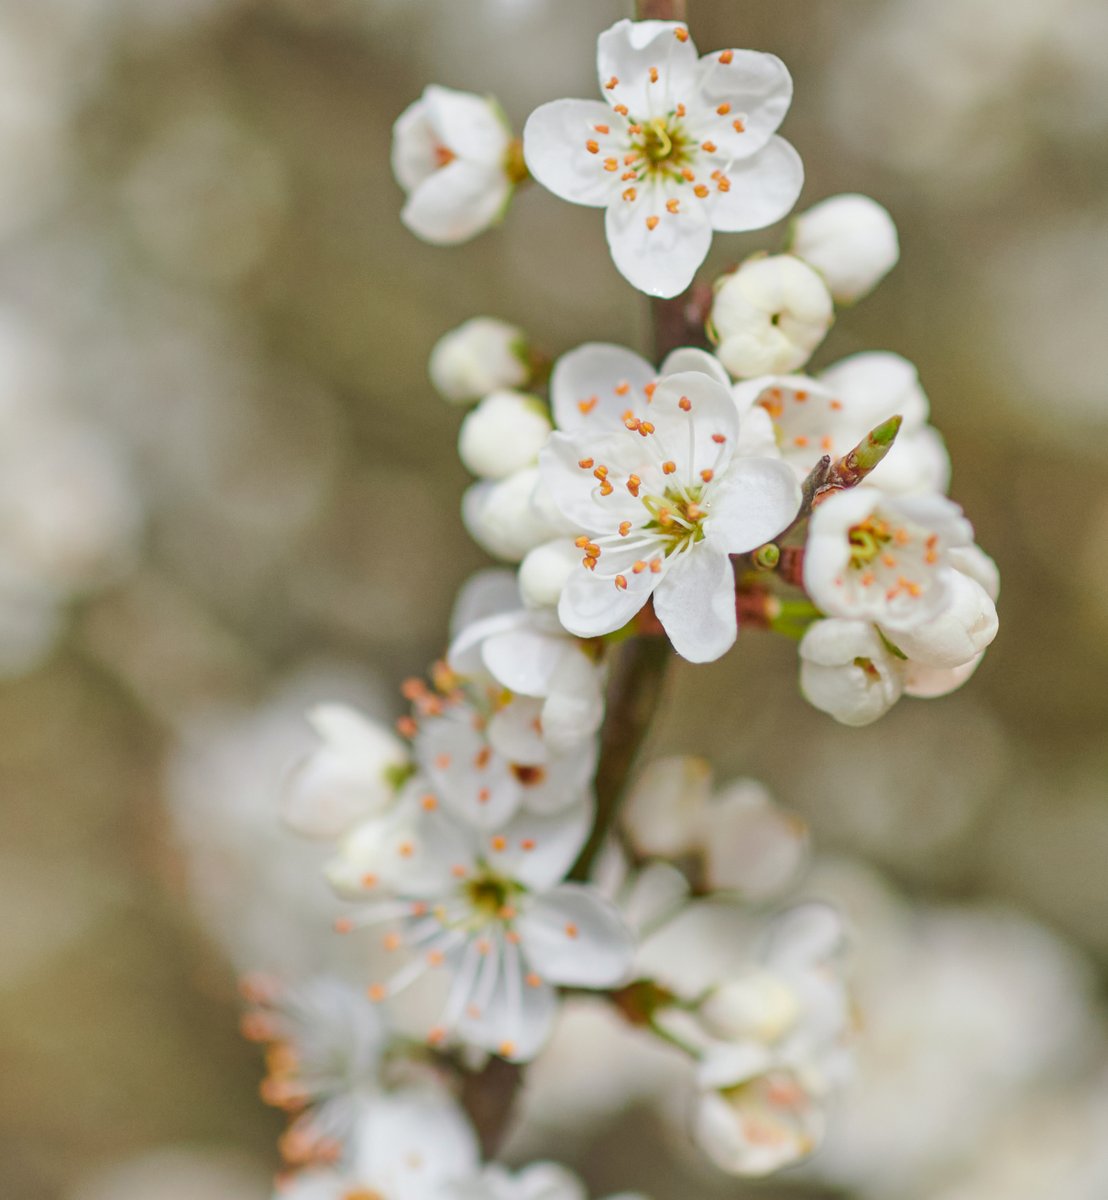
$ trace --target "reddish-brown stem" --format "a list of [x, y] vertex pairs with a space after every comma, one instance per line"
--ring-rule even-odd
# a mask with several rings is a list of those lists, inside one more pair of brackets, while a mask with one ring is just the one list
[[673, 21], [683, 21], [687, 19], [687, 0], [639, 0], [636, 6], [639, 19], [649, 19]]

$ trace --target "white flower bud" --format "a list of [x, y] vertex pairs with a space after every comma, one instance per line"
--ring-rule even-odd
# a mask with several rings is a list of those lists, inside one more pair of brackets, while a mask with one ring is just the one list
[[511, 562], [518, 562], [533, 548], [564, 532], [564, 525], [553, 524], [545, 507], [538, 502], [536, 493], [539, 482], [538, 467], [528, 467], [497, 481], [481, 481], [471, 486], [463, 496], [462, 519], [469, 533], [480, 546], [493, 556]]
[[491, 479], [502, 479], [516, 471], [535, 464], [552, 428], [546, 409], [540, 398], [513, 391], [498, 390], [485, 397], [463, 421], [459, 434], [458, 449], [462, 462], [473, 474]]
[[380, 813], [395, 797], [397, 777], [408, 768], [410, 760], [406, 745], [387, 727], [344, 705], [333, 704], [316, 706], [307, 716], [324, 743], [303, 761], [289, 781], [282, 799], [282, 816], [291, 829], [307, 837], [330, 839], [340, 837], [359, 820]]
[[886, 647], [875, 627], [867, 622], [842, 619], [828, 619], [815, 622], [807, 631], [799, 646], [801, 692], [812, 705], [844, 724], [858, 726], [870, 724], [885, 714], [899, 699], [903, 688], [900, 663]]
[[530, 372], [527, 362], [527, 341], [521, 329], [495, 318], [477, 316], [441, 337], [432, 350], [429, 363], [429, 373], [433, 386], [444, 399], [454, 404], [471, 404], [497, 389], [522, 387], [527, 384]]
[[837, 302], [852, 303], [869, 294], [897, 263], [899, 258], [899, 245], [896, 226], [886, 209], [868, 197], [856, 194], [848, 194], [829, 198], [800, 215], [795, 222], [789, 251], [819, 271]]
[[743, 977], [729, 980], [712, 992], [700, 1007], [699, 1016], [709, 1034], [721, 1040], [734, 1041], [752, 1038], [764, 1043], [776, 1042], [794, 1026], [801, 1012], [799, 1001], [791, 988], [773, 972], [754, 969]]
[[913, 629], [905, 631], [888, 631], [887, 636], [908, 659], [925, 667], [948, 669], [963, 666], [976, 658], [994, 639], [998, 630], [998, 619], [994, 603], [984, 588], [974, 580], [958, 571], [952, 571], [951, 578], [950, 603], [939, 615]]
[[976, 582], [986, 591], [994, 603], [998, 600], [1000, 589], [1000, 576], [999, 569], [995, 561], [975, 543], [966, 546], [953, 548], [950, 553], [951, 563], [956, 569]]
[[519, 590], [525, 605], [530, 608], [551, 608], [557, 605], [563, 589], [571, 575], [581, 564], [582, 553], [569, 538], [547, 542], [531, 550], [523, 560], [518, 574]]
[[968, 662], [954, 668], [937, 668], [910, 661], [903, 664], [904, 690], [906, 695], [917, 698], [937, 698], [947, 695], [961, 687], [975, 672], [984, 655], [980, 654]]
[[825, 336], [833, 320], [834, 305], [826, 284], [812, 268], [789, 254], [748, 260], [735, 272], [718, 281], [710, 319], [711, 329], [718, 342], [717, 356], [735, 377], [742, 378], [793, 372], [803, 367]]

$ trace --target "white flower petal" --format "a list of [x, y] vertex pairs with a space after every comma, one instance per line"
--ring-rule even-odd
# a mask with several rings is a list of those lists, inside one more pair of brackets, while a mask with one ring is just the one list
[[[699, 64], [698, 92], [701, 103], [712, 110], [722, 103], [730, 104], [730, 110], [723, 114], [712, 113], [714, 119], [703, 132], [720, 146], [724, 154], [735, 159], [748, 157], [764, 147], [783, 121], [791, 103], [793, 92], [792, 78], [785, 64], [774, 55], [759, 51], [735, 49], [729, 52], [728, 62], [722, 61], [719, 52], [704, 57]], [[741, 121], [742, 133], [735, 128], [735, 120]]]
[[535, 898], [521, 915], [518, 924], [523, 951], [529, 962], [542, 977], [556, 984], [587, 987], [610, 987], [624, 980], [632, 965], [634, 946], [630, 932], [616, 909], [588, 885], [565, 884]]
[[[660, 188], [643, 189], [636, 202], [618, 202], [607, 208], [605, 223], [608, 242], [616, 268], [636, 288], [651, 296], [666, 298], [676, 296], [688, 288], [710, 249], [712, 228], [703, 209], [687, 205], [674, 215], [665, 208], [667, 196]], [[756, 228], [760, 226], [748, 224], [723, 228]], [[783, 209], [769, 220], [777, 220], [788, 209]]]
[[557, 993], [545, 980], [532, 978], [522, 955], [513, 947], [504, 946], [501, 952], [495, 989], [487, 1003], [475, 1010], [467, 1009], [458, 1021], [458, 1032], [463, 1039], [500, 1055], [510, 1061], [524, 1062], [534, 1058], [549, 1038], [558, 1006]]
[[493, 102], [484, 97], [431, 84], [425, 89], [423, 97], [427, 107], [428, 117], [442, 144], [459, 157], [480, 165], [500, 170], [511, 137]]
[[540, 814], [523, 811], [500, 830], [492, 853], [488, 857], [493, 868], [518, 880], [526, 886], [540, 892], [561, 881], [569, 871], [588, 837], [595, 808], [593, 801], [589, 798], [555, 814]]
[[557, 427], [566, 432], [607, 428], [616, 429], [621, 425], [623, 412], [630, 406], [637, 406], [644, 401], [643, 389], [655, 379], [656, 373], [651, 365], [639, 355], [621, 346], [601, 343], [587, 343], [561, 356], [555, 364], [550, 380], [550, 400]]
[[[647, 119], [670, 112], [682, 101], [687, 104], [696, 92], [699, 63], [697, 51], [691, 38], [679, 39], [675, 31], [686, 27], [673, 22], [621, 20], [599, 36], [597, 55], [598, 75], [603, 95], [613, 104], [625, 104], [635, 119]], [[652, 67], [658, 77], [652, 80]]]
[[725, 172], [731, 185], [727, 192], [715, 191], [709, 207], [711, 226], [718, 231], [741, 232], [762, 229], [780, 220], [792, 210], [803, 188], [804, 168], [799, 155], [790, 143], [775, 135], [757, 154], [729, 165]]
[[649, 419], [656, 427], [651, 439], [658, 453], [675, 464], [673, 478], [686, 485], [697, 486], [701, 484], [701, 470], [711, 470], [718, 479], [728, 470], [739, 434], [739, 416], [728, 389], [711, 376], [699, 371], [687, 371], [662, 378], [655, 389], [650, 404], [637, 412], [638, 416]]
[[398, 181], [405, 190], [410, 192], [438, 169], [441, 164], [437, 153], [440, 143], [432, 124], [426, 102], [422, 97], [407, 107], [394, 122], [391, 148], [391, 167]]
[[713, 353], [694, 347], [683, 347], [671, 351], [662, 364], [658, 373], [659, 377], [688, 372], [699, 372], [707, 375], [716, 382], [727, 388], [731, 386], [730, 377], [723, 365]]
[[605, 103], [597, 101], [562, 99], [543, 104], [531, 114], [524, 127], [523, 140], [525, 162], [532, 176], [552, 193], [570, 202], [592, 207], [603, 207], [617, 196], [615, 176], [604, 169], [604, 155], [591, 153], [586, 144], [597, 139], [596, 124], [609, 124], [617, 119]]
[[[643, 512], [642, 504], [619, 485], [607, 496], [601, 495], [599, 482], [589, 466], [582, 467], [579, 463], [591, 461], [617, 468], [632, 451], [644, 452], [627, 438], [617, 434], [605, 434], [594, 440], [580, 440], [567, 434], [553, 433], [540, 455], [540, 470], [543, 481], [562, 515], [582, 531], [614, 530], [621, 520], [628, 519], [639, 525]], [[638, 465], [636, 460], [630, 469]]]
[[704, 662], [716, 660], [729, 650], [736, 640], [735, 586], [733, 568], [727, 555], [706, 543], [700, 543], [683, 552], [683, 558], [666, 572], [654, 595], [655, 611], [677, 653], [691, 662]]
[[728, 553], [743, 553], [754, 549], [781, 533], [797, 514], [801, 500], [801, 490], [794, 471], [783, 461], [765, 458], [737, 458], [711, 499], [710, 515], [704, 529], [712, 543]]
[[558, 608], [559, 620], [568, 631], [579, 637], [597, 637], [623, 628], [648, 601], [661, 576], [648, 571], [637, 574], [626, 574], [627, 588], [617, 587], [611, 578], [601, 577], [583, 568], [572, 576], [563, 591]]
[[403, 222], [412, 232], [429, 243], [441, 245], [456, 244], [470, 239], [486, 229], [497, 220], [511, 193], [511, 185], [504, 173], [460, 159], [456, 159], [420, 183], [410, 195], [400, 215]]

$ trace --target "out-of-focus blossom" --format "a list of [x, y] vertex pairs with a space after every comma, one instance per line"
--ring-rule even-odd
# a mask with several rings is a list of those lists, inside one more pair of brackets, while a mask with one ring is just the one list
[[444, 399], [454, 404], [470, 404], [497, 390], [521, 388], [527, 384], [529, 375], [527, 338], [521, 329], [504, 321], [488, 317], [474, 317], [444, 335], [434, 344], [429, 361], [429, 372], [432, 384]]
[[834, 318], [834, 304], [826, 283], [812, 268], [793, 255], [749, 258], [739, 269], [717, 281], [708, 327], [723, 365], [737, 378], [746, 379], [762, 375], [795, 371], [804, 366], [825, 337]]
[[342, 835], [360, 818], [379, 814], [391, 801], [411, 762], [408, 749], [385, 723], [372, 720], [351, 707], [338, 704], [322, 704], [309, 711], [308, 720], [323, 742], [299, 764], [290, 778], [283, 796], [282, 814], [289, 827], [306, 836], [332, 840]]
[[584, 802], [550, 815], [521, 814], [490, 832], [460, 823], [445, 813], [424, 781], [416, 777], [395, 813], [357, 827], [345, 840], [327, 873], [337, 890], [347, 898], [366, 901], [342, 928], [386, 925], [385, 948], [407, 949], [412, 957], [385, 983], [373, 983], [369, 995], [380, 1002], [395, 996], [428, 971], [444, 970], [451, 980], [440, 1020], [426, 1035], [433, 1045], [455, 1036], [516, 1062], [532, 1059], [548, 1038], [558, 1003], [557, 986], [607, 989], [622, 981], [630, 968], [633, 950], [631, 936], [618, 912], [592, 886], [563, 882], [590, 831], [594, 805]]
[[606, 235], [616, 267], [637, 288], [654, 296], [674, 296], [687, 288], [710, 248], [713, 230], [735, 232], [762, 228], [779, 220], [794, 206], [803, 182], [803, 167], [794, 149], [775, 134], [789, 107], [793, 82], [784, 64], [772, 54], [726, 49], [700, 58], [685, 26], [669, 22], [623, 20], [600, 35], [597, 56], [599, 77], [605, 101], [561, 100], [545, 104], [531, 115], [523, 132], [527, 167], [544, 186], [570, 202], [606, 209]]
[[878, 203], [863, 195], [849, 194], [831, 197], [799, 215], [794, 221], [789, 247], [791, 253], [818, 271], [826, 282], [834, 299], [841, 303], [854, 303], [870, 293], [893, 268], [899, 259], [899, 242], [896, 227], [888, 211]]
[[146, 1151], [127, 1159], [85, 1174], [66, 1195], [66, 1200], [195, 1200], [199, 1197], [217, 1197], [221, 1200], [266, 1200], [271, 1191], [271, 1172], [265, 1163], [252, 1161], [246, 1156], [217, 1147], [169, 1146]]
[[521, 175], [510, 154], [512, 139], [501, 110], [492, 99], [432, 85], [398, 117], [393, 130], [392, 169], [408, 196], [400, 217], [410, 230], [424, 240], [438, 245], [467, 241], [499, 220]]
[[801, 692], [812, 705], [844, 724], [858, 726], [871, 724], [885, 714], [900, 698], [904, 685], [897, 659], [875, 626], [866, 622], [833, 618], [815, 622], [805, 634], [799, 646]]

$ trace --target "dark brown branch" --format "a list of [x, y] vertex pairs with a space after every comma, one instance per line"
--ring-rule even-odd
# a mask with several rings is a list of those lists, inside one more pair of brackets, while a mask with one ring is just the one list
[[623, 645], [616, 663], [609, 691], [607, 713], [601, 739], [601, 750], [595, 785], [597, 809], [593, 830], [569, 876], [576, 881], [586, 879], [615, 822], [636, 759], [660, 705], [667, 668], [674, 654], [665, 637], [634, 637]]

